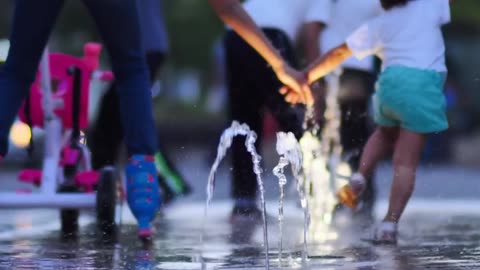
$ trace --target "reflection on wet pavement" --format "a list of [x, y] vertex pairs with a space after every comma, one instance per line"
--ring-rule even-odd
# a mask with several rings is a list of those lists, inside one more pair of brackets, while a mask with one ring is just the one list
[[[183, 203], [168, 209], [163, 217], [156, 223], [157, 235], [152, 245], [144, 245], [136, 239], [135, 228], [130, 214], [125, 211], [125, 220], [116, 237], [104, 237], [96, 232], [93, 220], [87, 213], [82, 220], [82, 230], [78, 238], [69, 240], [60, 238], [56, 211], [3, 211], [0, 223], [0, 269], [200, 269], [200, 252], [199, 237], [203, 203]], [[288, 203], [285, 214], [283, 269], [388, 269], [399, 270], [422, 269], [480, 269], [480, 215], [451, 211], [442, 213], [412, 206], [400, 228], [400, 242], [397, 247], [373, 246], [360, 240], [365, 234], [365, 230], [352, 228], [350, 222], [339, 222], [334, 230], [315, 223], [309, 235], [309, 257], [307, 265], [303, 266], [301, 261], [302, 239], [302, 211], [293, 205]], [[212, 204], [212, 210], [208, 220], [203, 255], [207, 269], [264, 269], [263, 237], [261, 226], [251, 222], [241, 221], [231, 224], [229, 218], [230, 204], [223, 202]], [[276, 244], [278, 240], [278, 225], [271, 221], [269, 227], [271, 246], [271, 269], [280, 269]], [[275, 213], [275, 202], [270, 202], [269, 215]], [[442, 205], [433, 205], [436, 210]]]

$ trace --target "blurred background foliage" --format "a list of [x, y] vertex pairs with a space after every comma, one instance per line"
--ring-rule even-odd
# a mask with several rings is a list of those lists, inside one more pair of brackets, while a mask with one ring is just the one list
[[[176, 68], [208, 69], [210, 53], [209, 49], [221, 33], [223, 27], [213, 13], [205, 0], [165, 0], [166, 17], [171, 41], [171, 64]], [[55, 38], [61, 40], [61, 46], [63, 50], [73, 53], [80, 53], [84, 42], [75, 42], [82, 40], [98, 39], [93, 22], [86, 11], [81, 1], [66, 1], [65, 8], [55, 30]], [[480, 28], [480, 0], [457, 0], [452, 6], [452, 13], [454, 20], [452, 25], [461, 24], [468, 30], [468, 34], [478, 33]], [[12, 1], [0, 1], [0, 37], [7, 36], [11, 14]]]

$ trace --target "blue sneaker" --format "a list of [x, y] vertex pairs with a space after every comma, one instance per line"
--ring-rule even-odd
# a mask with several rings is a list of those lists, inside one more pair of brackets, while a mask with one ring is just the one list
[[159, 191], [159, 186], [156, 169], [153, 156], [137, 155], [133, 155], [129, 160], [129, 162], [126, 168], [127, 185], [127, 200], [131, 210], [138, 222], [138, 237], [145, 238], [151, 237], [153, 233], [151, 222], [155, 217], [161, 206], [161, 199]]

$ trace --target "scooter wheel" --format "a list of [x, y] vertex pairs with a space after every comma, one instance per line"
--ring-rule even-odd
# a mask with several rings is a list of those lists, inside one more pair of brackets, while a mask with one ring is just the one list
[[116, 228], [115, 221], [115, 215], [117, 199], [116, 192], [117, 194], [117, 182], [115, 170], [113, 167], [108, 167], [101, 170], [100, 177], [97, 185], [96, 204], [97, 225], [99, 230], [104, 234], [110, 234], [114, 233]]
[[[75, 236], [78, 233], [79, 227], [78, 221], [79, 217], [79, 209], [74, 209], [66, 208], [60, 210], [61, 227], [61, 231], [64, 237], [70, 237]], [[80, 192], [78, 188], [74, 186], [61, 186], [58, 191], [60, 193], [75, 193]]]

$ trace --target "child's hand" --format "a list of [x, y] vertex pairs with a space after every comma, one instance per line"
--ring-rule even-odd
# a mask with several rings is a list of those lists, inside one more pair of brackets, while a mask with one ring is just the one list
[[279, 90], [281, 94], [285, 95], [285, 100], [290, 103], [295, 104], [299, 103], [303, 103], [309, 106], [313, 105], [314, 101], [307, 79], [304, 73], [295, 70], [288, 65], [278, 69], [274, 69], [277, 76], [280, 81], [286, 85]]

